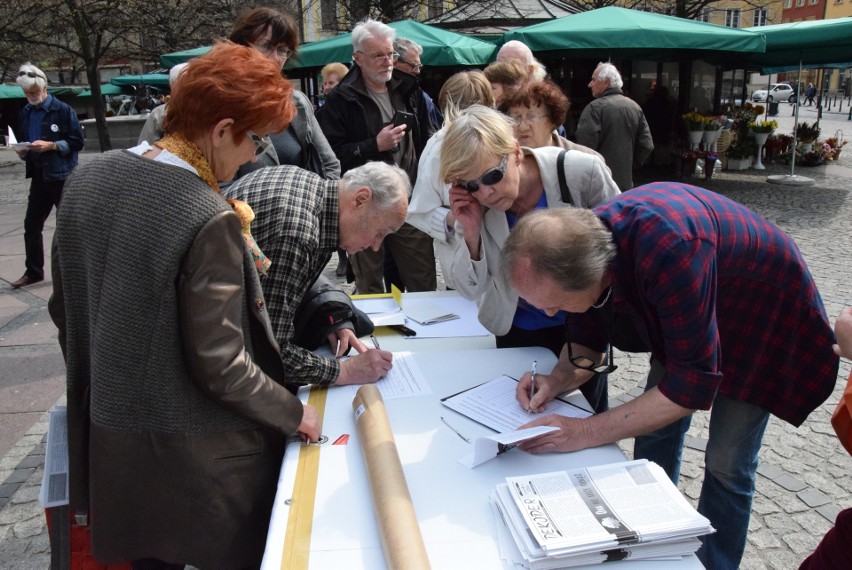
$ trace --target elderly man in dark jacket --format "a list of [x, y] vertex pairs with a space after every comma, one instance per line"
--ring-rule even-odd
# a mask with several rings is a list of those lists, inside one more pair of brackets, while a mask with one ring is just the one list
[[623, 84], [621, 76], [613, 65], [608, 63], [600, 63], [594, 72], [589, 86], [595, 99], [583, 110], [577, 126], [576, 137], [578, 143], [591, 148], [603, 155], [620, 190], [624, 192], [634, 187], [632, 176], [634, 168], [641, 166], [653, 151], [654, 147], [650, 130], [642, 109], [636, 102], [623, 95], [621, 88]]
[[[354, 66], [327, 98], [326, 102], [317, 113], [317, 118], [328, 141], [341, 163], [341, 173], [372, 160], [395, 164], [407, 172], [413, 185], [416, 180], [418, 159], [431, 133], [430, 122], [417, 81], [413, 76], [393, 68], [396, 54], [393, 50], [394, 29], [371, 19], [358, 24], [352, 32]], [[406, 223], [399, 231], [386, 239], [383, 247], [376, 251], [363, 251], [351, 257], [358, 292], [363, 293], [383, 293], [384, 247], [388, 248], [407, 291], [425, 291], [437, 289], [434, 254], [430, 237]]]
[[20, 69], [17, 82], [24, 90], [28, 103], [22, 110], [20, 117], [19, 140], [29, 142], [28, 146], [17, 151], [20, 158], [26, 161], [26, 177], [31, 179], [25, 222], [25, 274], [10, 284], [14, 289], [42, 281], [44, 277], [44, 254], [42, 233], [45, 221], [53, 208], [59, 206], [65, 180], [77, 164], [78, 152], [84, 148], [84, 138], [77, 116], [71, 107], [48, 94], [46, 76], [42, 70], [26, 62]]

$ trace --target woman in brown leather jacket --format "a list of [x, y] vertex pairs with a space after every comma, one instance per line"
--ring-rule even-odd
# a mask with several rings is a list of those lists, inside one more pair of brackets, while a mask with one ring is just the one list
[[164, 125], [166, 136], [155, 144], [106, 153], [73, 173], [58, 217], [54, 254], [54, 295], [50, 306], [67, 362], [71, 507], [78, 523], [91, 525], [92, 555], [103, 564], [130, 562], [137, 568], [182, 568], [186, 563], [201, 568], [246, 568], [260, 563], [286, 437], [297, 432], [314, 441], [320, 433], [315, 409], [301, 403], [288, 389], [269, 324], [255, 264], [232, 206], [219, 194], [219, 182], [231, 179], [239, 166], [263, 151], [263, 135], [284, 129], [293, 116], [291, 87], [276, 65], [251, 48], [222, 43], [189, 64], [177, 82]]

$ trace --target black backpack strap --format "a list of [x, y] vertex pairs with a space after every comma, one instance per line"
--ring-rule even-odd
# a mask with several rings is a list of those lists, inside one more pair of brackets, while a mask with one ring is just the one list
[[560, 187], [562, 202], [574, 206], [567, 183], [565, 173], [564, 160], [567, 150], [564, 149], [558, 154], [557, 165], [558, 180]]

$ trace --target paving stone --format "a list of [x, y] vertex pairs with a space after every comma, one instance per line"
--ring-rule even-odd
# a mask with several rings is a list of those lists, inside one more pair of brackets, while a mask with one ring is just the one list
[[24, 503], [37, 502], [41, 485], [36, 485], [22, 486], [10, 499], [11, 503], [19, 504]]
[[757, 473], [773, 481], [777, 478], [784, 474], [784, 471], [774, 464], [766, 462], [761, 462], [757, 469]]
[[687, 435], [685, 439], [685, 446], [695, 450], [706, 451], [706, 448], [708, 441], [706, 438], [695, 437]]
[[5, 483], [0, 486], [0, 498], [8, 498], [12, 496], [16, 492], [20, 486], [20, 483]]
[[831, 499], [821, 492], [811, 489], [806, 491], [800, 492], [797, 496], [809, 506], [813, 508], [829, 503]]
[[815, 510], [827, 520], [833, 524], [836, 520], [837, 516], [843, 509], [836, 505], [828, 504], [820, 507]]
[[28, 455], [19, 463], [17, 467], [18, 469], [29, 468], [36, 468], [43, 464], [44, 460], [44, 455]]
[[821, 537], [817, 538], [806, 532], [801, 532], [783, 536], [783, 541], [790, 547], [792, 551], [798, 554], [803, 554], [807, 555], [813, 551], [819, 543]]
[[834, 525], [830, 523], [815, 510], [810, 510], [804, 512], [791, 515], [794, 520], [807, 532], [813, 536], [820, 538]]
[[794, 477], [786, 473], [774, 479], [775, 483], [781, 486], [788, 491], [797, 492], [807, 487], [805, 483]]
[[773, 548], [781, 546], [781, 542], [770, 529], [764, 529], [750, 535], [749, 533], [748, 541], [758, 549], [762, 550], [768, 548]]
[[25, 482], [35, 469], [29, 468], [31, 469], [16, 469], [7, 477], [6, 482], [8, 484], [21, 483]]

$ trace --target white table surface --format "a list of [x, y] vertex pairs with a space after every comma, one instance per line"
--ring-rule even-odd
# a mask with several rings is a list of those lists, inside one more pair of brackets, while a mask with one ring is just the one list
[[[440, 421], [441, 415], [469, 439], [494, 432], [441, 405], [440, 398], [505, 374], [518, 377], [537, 359], [539, 372], [548, 373], [557, 361], [551, 352], [542, 348], [515, 348], [415, 353], [415, 358], [434, 392], [426, 396], [388, 400], [385, 404], [431, 565], [436, 569], [503, 569], [496, 540], [495, 524], [489, 502], [489, 492], [508, 476], [560, 470], [625, 460], [617, 445], [610, 445], [573, 453], [558, 453], [534, 456], [515, 449], [472, 470], [456, 462], [472, 448]], [[321, 447], [311, 534], [309, 569], [375, 570], [386, 568], [352, 408], [353, 391], [348, 387], [332, 387], [328, 392], [322, 431], [330, 441]], [[283, 548], [291, 505], [301, 498], [293, 496], [301, 444], [290, 444], [283, 463], [262, 568], [266, 570], [281, 570]], [[695, 556], [681, 561], [659, 562], [611, 562], [606, 567], [629, 565], [633, 568], [702, 568]], [[349, 445], [331, 445], [341, 434], [350, 434]], [[397, 350], [396, 342], [411, 343], [400, 337], [399, 341], [388, 341], [387, 348]], [[301, 389], [300, 396], [307, 401], [308, 388]]]

